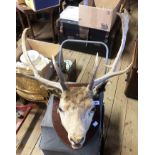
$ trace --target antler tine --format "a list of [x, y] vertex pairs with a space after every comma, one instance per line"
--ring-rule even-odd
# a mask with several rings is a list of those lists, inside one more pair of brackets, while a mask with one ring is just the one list
[[128, 11], [127, 13], [126, 9], [124, 13], [117, 13], [117, 15], [121, 18], [122, 28], [122, 35], [121, 46], [120, 47], [117, 55], [112, 66], [112, 71], [116, 71], [117, 66], [124, 50], [126, 41], [127, 34], [128, 30], [129, 16]]
[[28, 54], [26, 47], [26, 36], [27, 32], [29, 29], [30, 28], [26, 28], [26, 30], [25, 28], [22, 34], [22, 50], [24, 54], [24, 55], [31, 67], [34, 74], [33, 80], [34, 79], [35, 79], [44, 84], [48, 86], [54, 87], [62, 91], [63, 91], [63, 89], [61, 85], [59, 84], [61, 83], [50, 81], [40, 76], [37, 70], [29, 57]]
[[30, 28], [26, 28], [26, 30], [25, 28], [22, 34], [22, 49], [24, 56], [28, 62], [31, 66], [32, 69], [35, 76], [38, 76], [39, 75], [37, 70], [32, 62], [29, 57], [27, 52], [26, 45], [26, 39], [27, 33], [29, 29]]
[[55, 59], [53, 55], [52, 56], [52, 61], [55, 69], [60, 80], [60, 83], [64, 91], [68, 89], [65, 83], [65, 81], [63, 75], [63, 74], [57, 65]]
[[88, 86], [88, 90], [90, 90], [91, 91], [93, 87], [94, 83], [94, 81], [98, 67], [99, 66], [98, 59], [98, 52], [96, 55], [95, 64], [92, 75], [90, 82]]
[[116, 76], [124, 73], [132, 66], [133, 62], [125, 69], [122, 71], [120, 71], [116, 72], [117, 67], [123, 52], [124, 51], [126, 39], [128, 30], [129, 16], [128, 12], [125, 10], [124, 9], [124, 13], [117, 13], [121, 19], [122, 27], [122, 35], [121, 44], [118, 52], [113, 64], [112, 65], [112, 66], [109, 72], [103, 76], [95, 80], [94, 79], [94, 83], [93, 88], [94, 88], [102, 83], [104, 83], [110, 78], [114, 76]]

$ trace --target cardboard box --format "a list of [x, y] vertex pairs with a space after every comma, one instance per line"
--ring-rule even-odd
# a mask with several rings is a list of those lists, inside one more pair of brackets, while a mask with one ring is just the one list
[[25, 3], [25, 0], [17, 0], [15, 1], [19, 4], [21, 4]]
[[58, 6], [60, 4], [60, 0], [25, 0], [25, 2], [27, 5], [28, 6], [32, 9], [32, 10], [37, 11], [45, 9], [52, 7]]
[[79, 4], [79, 25], [82, 26], [97, 29], [107, 31], [109, 32], [111, 29], [115, 21], [116, 17], [116, 13], [119, 9], [120, 8], [121, 0], [94, 0], [95, 6], [97, 7], [82, 5], [84, 4]]

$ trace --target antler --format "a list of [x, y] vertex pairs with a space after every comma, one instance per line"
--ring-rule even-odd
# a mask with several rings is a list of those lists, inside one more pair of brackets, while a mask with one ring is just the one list
[[[130, 65], [128, 67], [121, 71], [116, 71], [119, 62], [121, 57], [124, 50], [126, 39], [127, 34], [128, 30], [129, 16], [127, 11], [125, 9], [124, 13], [117, 13], [121, 19], [122, 27], [122, 38], [120, 47], [116, 57], [113, 64], [112, 64], [111, 68], [109, 72], [103, 76], [95, 80], [93, 79], [95, 78], [92, 78], [92, 79], [89, 85], [89, 88], [93, 89], [94, 88], [106, 82], [107, 82], [108, 79], [114, 76], [116, 76], [124, 73], [128, 71], [132, 65], [133, 63], [133, 59]], [[93, 73], [92, 77], [96, 77], [95, 76], [96, 74], [96, 70], [98, 67], [98, 65], [95, 65], [94, 73]]]
[[52, 56], [52, 61], [55, 69], [60, 80], [60, 83], [63, 89], [63, 90], [67, 90], [68, 88], [65, 83], [64, 77], [63, 74], [57, 65], [55, 59], [53, 55]]
[[[94, 68], [91, 80], [88, 86], [88, 90], [92, 90], [100, 85], [105, 83], [110, 78], [124, 73], [128, 71], [126, 70], [129, 70], [133, 63], [133, 59], [130, 65], [128, 67], [121, 71], [116, 71], [116, 69], [117, 67], [123, 52], [125, 46], [126, 38], [128, 30], [129, 16], [127, 11], [125, 9], [124, 13], [118, 13], [119, 17], [120, 16], [122, 24], [122, 36], [121, 45], [118, 52], [113, 64], [110, 66], [110, 70], [108, 73], [101, 77], [95, 80], [93, 79], [95, 78], [98, 67], [98, 54], [96, 55], [95, 68]], [[24, 54], [25, 57], [31, 66], [34, 75], [32, 78], [37, 80], [42, 83], [48, 86], [57, 88], [62, 91], [64, 91], [68, 89], [67, 85], [68, 86], [70, 86], [76, 84], [73, 82], [67, 82], [65, 83], [63, 76], [63, 74], [57, 65], [53, 56], [52, 57], [52, 61], [55, 69], [57, 73], [60, 80], [60, 84], [59, 82], [50, 81], [40, 76], [37, 70], [30, 59], [27, 52], [26, 45], [26, 33], [28, 30], [28, 28], [27, 28], [23, 31], [22, 38], [22, 50]]]
[[92, 90], [94, 83], [94, 81], [98, 67], [99, 63], [98, 62], [98, 53], [97, 53], [95, 61], [95, 65], [91, 79], [89, 84], [88, 87], [89, 90]]
[[29, 57], [28, 54], [26, 47], [26, 34], [29, 29], [30, 28], [26, 28], [26, 30], [25, 28], [22, 34], [22, 50], [24, 54], [24, 55], [28, 62], [31, 66], [32, 70], [34, 74], [35, 75], [31, 77], [30, 75], [29, 77], [37, 80], [43, 84], [48, 85], [46, 86], [50, 86], [56, 88], [57, 88], [62, 91], [64, 91], [68, 88], [67, 87], [65, 84], [64, 79], [61, 72], [58, 67], [55, 61], [54, 56], [52, 56], [52, 61], [56, 71], [60, 80], [60, 84], [59, 82], [50, 81], [40, 76], [37, 70]]

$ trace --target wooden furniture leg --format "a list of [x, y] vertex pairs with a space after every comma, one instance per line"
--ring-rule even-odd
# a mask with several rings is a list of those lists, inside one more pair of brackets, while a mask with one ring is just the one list
[[20, 11], [17, 9], [16, 8], [18, 16], [23, 30], [24, 30], [25, 26], [23, 22], [23, 21]]
[[50, 11], [50, 15], [51, 27], [52, 32], [53, 36], [53, 42], [56, 42], [55, 29], [54, 24], [55, 26], [54, 21], [54, 11], [55, 11], [53, 7]]
[[29, 14], [27, 13], [25, 13], [28, 24], [28, 25], [30, 28], [31, 33], [34, 40], [35, 37], [31, 23], [29, 16]]

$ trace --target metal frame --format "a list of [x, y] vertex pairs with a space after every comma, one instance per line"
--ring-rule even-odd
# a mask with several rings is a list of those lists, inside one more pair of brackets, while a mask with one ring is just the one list
[[[96, 44], [103, 45], [106, 49], [105, 53], [106, 51], [105, 64], [106, 66], [108, 63], [109, 50], [108, 47], [104, 42], [96, 41], [81, 40], [71, 39], [66, 39], [68, 40], [64, 40], [61, 44], [59, 48], [59, 59], [58, 59], [60, 70], [61, 68], [62, 63], [63, 65], [63, 54], [62, 49], [64, 45], [65, 44], [69, 42], [72, 43], [81, 43], [92, 44]], [[104, 73], [108, 72], [107, 71], [107, 68], [105, 67]]]

